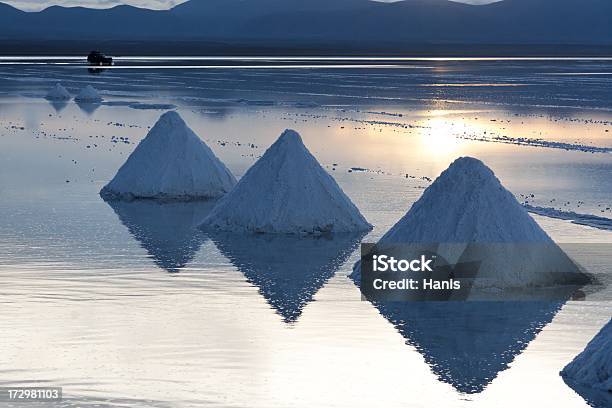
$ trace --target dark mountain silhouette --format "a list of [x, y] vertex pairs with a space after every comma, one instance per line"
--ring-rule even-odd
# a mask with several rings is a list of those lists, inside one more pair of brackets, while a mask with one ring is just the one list
[[356, 47], [376, 46], [390, 49], [408, 44], [489, 44], [612, 45], [612, 2], [608, 0], [505, 0], [492, 4], [476, 6], [444, 0], [406, 0], [393, 3], [383, 3], [367, 0], [192, 0], [168, 10], [150, 10], [129, 6], [119, 6], [103, 10], [78, 7], [51, 7], [39, 12], [23, 12], [0, 2], [0, 41], [93, 41], [178, 42], [193, 41], [223, 44], [245, 44], [251, 46], [284, 46], [307, 45], [332, 48], [341, 44]]
[[27, 13], [24, 12], [4, 3], [0, 3], [0, 39], [3, 38], [14, 37], [19, 35], [20, 29], [18, 31], [19, 24], [23, 24], [23, 20]]

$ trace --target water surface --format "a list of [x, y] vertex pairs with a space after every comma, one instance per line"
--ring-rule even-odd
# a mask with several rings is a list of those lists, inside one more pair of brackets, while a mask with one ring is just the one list
[[[0, 386], [45, 385], [64, 387], [64, 406], [372, 407], [502, 407], [533, 406], [584, 407], [588, 403], [558, 377], [559, 370], [576, 355], [611, 316], [610, 264], [581, 252], [578, 260], [601, 278], [605, 286], [583, 302], [453, 307], [446, 306], [382, 308], [361, 300], [359, 290], [349, 278], [360, 236], [300, 241], [261, 237], [209, 236], [195, 227], [214, 203], [159, 205], [154, 203], [106, 204], [97, 194], [164, 110], [175, 108], [238, 177], [289, 127], [300, 131], [305, 143], [376, 228], [363, 240], [375, 241], [404, 214], [424, 189], [454, 159], [465, 154], [483, 159], [522, 203], [612, 219], [612, 74], [610, 60], [509, 59], [311, 60], [281, 59], [118, 59], [116, 68], [92, 74], [78, 59], [0, 58], [0, 267], [1, 309]], [[611, 231], [537, 215], [536, 220], [558, 243], [612, 243]], [[48, 103], [43, 96], [58, 80], [73, 94], [89, 83], [99, 89], [106, 100], [103, 104]]]

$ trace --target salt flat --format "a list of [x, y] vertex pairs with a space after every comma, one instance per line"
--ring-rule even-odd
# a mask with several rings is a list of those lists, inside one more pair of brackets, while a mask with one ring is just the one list
[[[196, 227], [211, 206], [182, 203], [174, 208], [109, 206], [98, 195], [164, 111], [174, 108], [239, 180], [286, 128], [298, 130], [308, 148], [374, 228], [363, 240], [374, 243], [405, 214], [423, 191], [458, 156], [481, 158], [522, 204], [605, 219], [612, 218], [612, 143], [612, 82], [610, 61], [412, 61], [392, 67], [330, 68], [202, 68], [203, 62], [127, 60], [128, 69], [116, 68], [93, 75], [75, 60], [63, 65], [11, 63], [0, 59], [0, 297], [1, 307], [0, 384], [9, 385], [18, 380], [64, 386], [65, 406], [109, 406], [388, 407], [587, 406], [583, 399], [564, 383], [558, 372], [577, 355], [608, 320], [612, 313], [610, 285], [581, 300], [558, 304], [487, 308], [466, 307], [450, 318], [444, 309], [427, 308], [423, 311], [378, 309], [364, 300], [349, 275], [357, 258], [355, 239], [304, 241], [299, 251], [282, 240], [208, 235]], [[610, 262], [602, 255], [612, 242], [611, 231], [542, 214], [533, 216], [541, 228], [604, 283], [611, 284]], [[104, 101], [85, 106], [69, 101], [49, 101], [44, 97], [58, 81], [74, 96], [89, 84], [98, 90]], [[461, 371], [451, 356], [473, 351], [475, 365]], [[450, 327], [471, 327], [454, 343]], [[288, 281], [282, 271], [290, 268], [302, 278]], [[483, 337], [491, 340], [485, 350], [476, 346]], [[494, 323], [504, 316], [506, 332]], [[301, 254], [322, 253], [320, 260]]]

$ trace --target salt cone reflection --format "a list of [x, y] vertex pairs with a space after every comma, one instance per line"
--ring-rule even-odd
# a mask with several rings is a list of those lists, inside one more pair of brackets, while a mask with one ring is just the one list
[[197, 224], [203, 219], [214, 205], [214, 201], [161, 203], [151, 200], [137, 200], [132, 202], [118, 201], [107, 201], [122, 222], [132, 235], [149, 254], [154, 263], [161, 268], [171, 273], [178, 272], [190, 262], [203, 244], [208, 238], [197, 228]]
[[564, 382], [574, 391], [587, 402], [590, 407], [597, 408], [608, 408], [612, 406], [612, 393], [575, 383], [564, 378]]
[[100, 103], [90, 102], [86, 102], [76, 101], [76, 103], [80, 110], [89, 115], [91, 115], [102, 106]]
[[391, 302], [374, 304], [380, 313], [392, 324], [406, 340], [407, 344], [414, 346], [423, 356], [426, 362], [440, 380], [451, 385], [461, 393], [473, 394], [482, 392], [497, 376], [500, 372], [506, 370], [512, 362], [553, 318], [562, 306], [564, 302], [537, 301], [485, 302]]
[[49, 103], [57, 113], [59, 113], [63, 111], [68, 105], [68, 103], [64, 101], [56, 100], [49, 100]]
[[284, 235], [261, 234], [257, 235], [244, 235], [228, 233], [214, 233], [211, 238], [218, 248], [245, 276], [248, 281], [257, 287], [268, 303], [283, 319], [286, 323], [292, 323], [297, 321], [306, 305], [312, 301], [315, 294], [336, 272], [346, 261], [359, 244], [362, 234], [338, 234], [328, 237], [304, 237]]

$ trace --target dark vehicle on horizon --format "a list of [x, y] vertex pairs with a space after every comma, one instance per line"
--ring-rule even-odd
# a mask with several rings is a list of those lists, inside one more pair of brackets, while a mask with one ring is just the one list
[[91, 51], [87, 58], [87, 61], [92, 65], [96, 65], [100, 66], [105, 65], [112, 65], [113, 61], [112, 57], [108, 57], [106, 56], [102, 53], [98, 51]]

